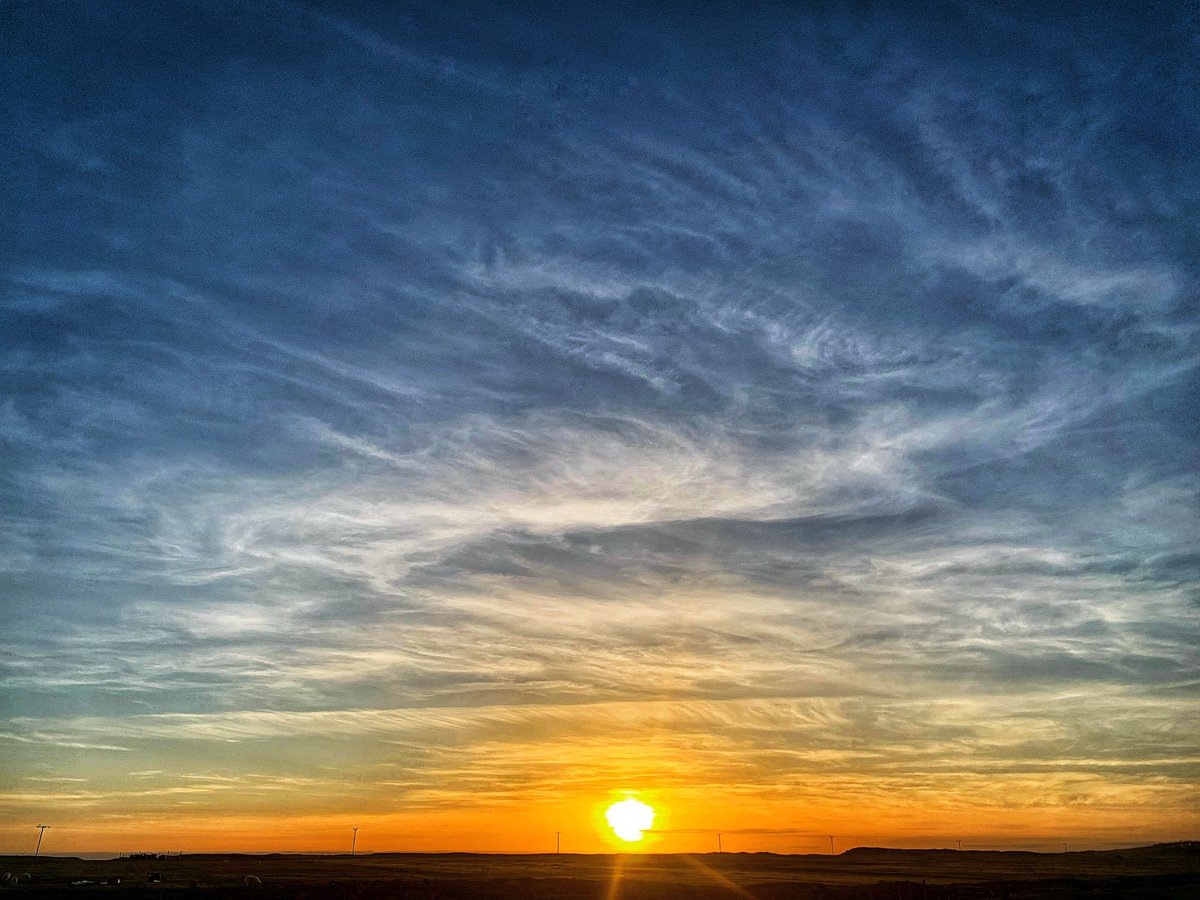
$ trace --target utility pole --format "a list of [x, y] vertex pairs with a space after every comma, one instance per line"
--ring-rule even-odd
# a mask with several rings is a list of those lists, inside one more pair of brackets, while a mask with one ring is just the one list
[[836, 855], [834, 847], [834, 835], [829, 835], [830, 846], [831, 850], [830, 849], [831, 855]]
[[961, 852], [961, 840], [956, 840], [957, 850]]
[[556, 855], [561, 853], [561, 831], [556, 831]]
[[718, 848], [718, 852], [721, 853], [723, 852], [722, 845], [722, 833], [717, 833]]
[[358, 827], [352, 827], [352, 839], [351, 856], [353, 857], [355, 854], [356, 838]]
[[40, 851], [40, 846], [44, 832], [49, 826], [40, 824], [36, 826], [39, 830], [39, 835], [34, 856], [37, 857]]

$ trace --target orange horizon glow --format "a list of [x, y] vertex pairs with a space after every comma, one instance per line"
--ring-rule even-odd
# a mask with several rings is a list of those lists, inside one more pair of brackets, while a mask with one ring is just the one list
[[[50, 824], [41, 851], [48, 855], [75, 852], [349, 852], [354, 827], [358, 828], [356, 852], [552, 853], [558, 831], [564, 853], [699, 853], [716, 851], [719, 831], [725, 852], [828, 853], [828, 835], [835, 834], [838, 853], [855, 846], [952, 847], [961, 839], [965, 849], [1085, 849], [1186, 840], [1200, 833], [1200, 811], [1164, 784], [1102, 774], [950, 771], [897, 780], [887, 769], [855, 771], [830, 753], [774, 771], [758, 756], [757, 784], [746, 777], [746, 762], [712, 738], [702, 747], [679, 748], [671, 733], [689, 713], [685, 704], [568, 709], [559, 714], [575, 735], [550, 744], [539, 737], [495, 746], [456, 775], [437, 774], [458, 788], [417, 788], [394, 776], [390, 745], [384, 744], [380, 764], [364, 756], [362, 770], [384, 772], [372, 782], [344, 781], [336, 771], [326, 776], [197, 774], [131, 768], [121, 753], [106, 756], [120, 767], [92, 773], [75, 768], [68, 781], [30, 780], [19, 797], [22, 808], [0, 825], [0, 853], [32, 853], [38, 822]], [[655, 810], [653, 823], [638, 842], [622, 841], [614, 832], [605, 813], [631, 798]], [[230, 749], [264, 759], [296, 753], [287, 740]], [[602, 734], [642, 731], [641, 741], [615, 741]], [[741, 715], [765, 715], [761, 703]]]
[[[143, 751], [64, 751], [54, 774], [25, 779], [0, 827], [0, 853], [32, 853], [38, 821], [49, 825], [41, 852], [350, 852], [351, 828], [358, 827], [357, 852], [550, 853], [560, 832], [563, 853], [695, 853], [716, 851], [718, 831], [726, 852], [827, 853], [831, 833], [839, 853], [854, 846], [937, 847], [1044, 849], [1126, 846], [1190, 839], [1200, 832], [1200, 811], [1181, 787], [1131, 774], [1067, 765], [1057, 772], [1010, 763], [1008, 772], [980, 764], [977, 771], [927, 764], [930, 771], [892, 774], [903, 751], [875, 760], [848, 752], [746, 749], [733, 737], [720, 737], [726, 722], [763, 731], [827, 714], [828, 706], [757, 701], [720, 704], [674, 703], [603, 704], [510, 711], [529, 720], [525, 740], [510, 732], [503, 743], [490, 739], [491, 710], [401, 711], [367, 721], [390, 739], [331, 743], [317, 732], [298, 742], [288, 731], [344, 727], [358, 719], [303, 716], [169, 720], [211, 754], [193, 763]], [[396, 741], [421, 732], [429, 742], [451, 727], [450, 735], [479, 731], [473, 746], [447, 746], [423, 782], [405, 774], [397, 760]], [[655, 810], [653, 823], [636, 844], [619, 840], [605, 812], [632, 797]], [[312, 748], [344, 752], [352, 746], [359, 757], [351, 779], [337, 765], [311, 765], [302, 755]], [[90, 720], [73, 720], [58, 726], [78, 743], [103, 741]], [[712, 731], [701, 743], [678, 736], [701, 727]]]
[[[356, 853], [447, 852], [542, 854], [554, 852], [555, 831], [562, 831], [562, 853], [705, 853], [717, 851], [716, 834], [722, 832], [724, 852], [828, 853], [828, 834], [835, 834], [838, 854], [859, 845], [904, 848], [953, 848], [960, 839], [964, 849], [1032, 849], [1058, 853], [1065, 842], [1071, 850], [1099, 849], [1187, 840], [1199, 833], [1194, 816], [1181, 816], [1174, 830], [1151, 812], [1136, 820], [1115, 811], [1102, 816], [1082, 811], [991, 810], [985, 818], [972, 813], [949, 818], [945, 806], [934, 816], [897, 806], [873, 811], [873, 821], [897, 830], [864, 831], [849, 811], [824, 810], [807, 820], [785, 818], [786, 806], [749, 813], [741, 803], [701, 810], [661, 797], [654, 809], [669, 826], [646, 831], [642, 840], [631, 842], [617, 838], [603, 814], [614, 804], [611, 800], [537, 809], [522, 805], [485, 809], [360, 816], [218, 817], [181, 821], [177, 816], [147, 817], [142, 825], [89, 826], [86, 822], [61, 819], [47, 831], [41, 854], [152, 852], [217, 853], [349, 853], [352, 828], [359, 827]], [[0, 827], [0, 854], [32, 854], [36, 830], [8, 822]]]

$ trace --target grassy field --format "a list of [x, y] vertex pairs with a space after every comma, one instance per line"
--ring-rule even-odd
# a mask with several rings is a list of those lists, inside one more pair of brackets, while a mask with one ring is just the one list
[[986, 897], [1008, 897], [1014, 900], [1063, 900], [1067, 898], [1200, 898], [1200, 841], [1124, 850], [1048, 854], [986, 851], [854, 849], [834, 857], [735, 853], [688, 855], [570, 855], [374, 854], [357, 856], [273, 855], [187, 855], [158, 860], [85, 860], [61, 857], [0, 857], [0, 872], [29, 873], [29, 879], [0, 886], [0, 893], [52, 896], [220, 897], [241, 896], [304, 898], [494, 898], [498, 900], [540, 900], [544, 898], [654, 900], [669, 898], [826, 898], [830, 900], [974, 900]]

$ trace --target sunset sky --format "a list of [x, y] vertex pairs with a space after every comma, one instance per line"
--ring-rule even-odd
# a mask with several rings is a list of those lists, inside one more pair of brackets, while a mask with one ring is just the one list
[[136, 850], [348, 850], [354, 825], [360, 850], [550, 851], [619, 850], [603, 810], [630, 797], [657, 810], [644, 846], [668, 851], [725, 850], [820, 852], [854, 846], [1098, 847], [1200, 837], [1200, 25], [1194, 4], [929, 4], [917, 15], [853, 4], [13, 2], [0, 8], [0, 853], [32, 853], [41, 822], [45, 853]]

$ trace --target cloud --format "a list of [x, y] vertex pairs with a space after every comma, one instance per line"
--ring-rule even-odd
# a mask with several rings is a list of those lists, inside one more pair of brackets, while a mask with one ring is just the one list
[[[453, 11], [338, 12], [286, 4], [233, 25], [222, 13], [165, 6], [145, 22], [102, 8], [108, 52], [82, 73], [70, 60], [95, 43], [88, 9], [64, 17], [55, 44], [19, 14], [9, 65], [23, 66], [4, 160], [22, 212], [0, 270], [8, 325], [0, 339], [0, 606], [11, 631], [0, 673], [0, 733], [14, 754], [12, 804], [30, 804], [29, 780], [84, 770], [88, 789], [61, 802], [207, 803], [228, 784], [274, 798], [301, 784], [323, 810], [345, 808], [319, 766], [362, 740], [363, 807], [452, 809], [467, 798], [553, 797], [637, 775], [685, 794], [862, 802], [946, 796], [946, 803], [1121, 803], [1179, 809], [1194, 778], [1195, 550], [1196, 268], [1186, 222], [1195, 192], [1178, 161], [1196, 122], [1171, 22], [1076, 23], [954, 6], [942, 22], [760, 10], [713, 23], [648, 12], [635, 30], [587, 11], [477, 18]], [[264, 753], [291, 740], [294, 770], [264, 772]]]

